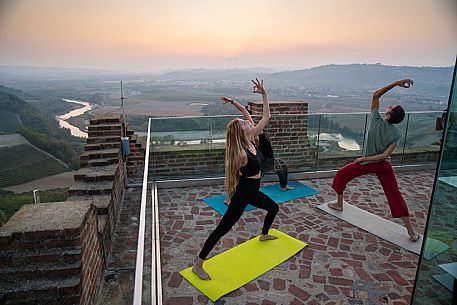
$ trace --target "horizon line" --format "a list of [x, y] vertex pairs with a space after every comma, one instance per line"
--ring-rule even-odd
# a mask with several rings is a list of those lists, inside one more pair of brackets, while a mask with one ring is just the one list
[[[47, 69], [66, 70], [87, 71], [117, 73], [144, 74], [147, 73], [153, 73], [155, 74], [160, 73], [179, 72], [201, 70], [213, 71], [248, 70], [268, 70], [278, 72], [286, 72], [307, 70], [320, 67], [331, 66], [339, 66], [362, 65], [394, 67], [428, 68], [454, 68], [453, 64], [444, 66], [422, 65], [423, 66], [409, 65], [408, 64], [402, 65], [391, 65], [378, 62], [374, 63], [358, 63], [357, 62], [344, 64], [334, 63], [323, 64], [314, 66], [298, 68], [288, 67], [281, 68], [263, 67], [225, 67], [207, 68], [203, 67], [185, 68], [166, 68], [154, 70], [127, 70], [103, 68], [79, 67], [57, 66], [24, 65], [12, 65], [0, 63], [0, 67], [17, 68]], [[2, 73], [8, 73], [7, 71]]]

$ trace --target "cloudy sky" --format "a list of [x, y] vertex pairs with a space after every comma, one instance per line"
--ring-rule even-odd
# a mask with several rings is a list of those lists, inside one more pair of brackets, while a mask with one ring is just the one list
[[92, 68], [139, 71], [155, 71], [163, 69], [256, 67], [279, 69], [298, 69], [333, 63], [337, 64], [354, 63], [379, 63], [391, 65], [434, 66], [448, 66], [454, 64], [457, 48], [457, 5], [455, 0], [265, 0], [78, 0], [71, 1], [52, 0], [0, 0], [0, 65], [17, 65]]

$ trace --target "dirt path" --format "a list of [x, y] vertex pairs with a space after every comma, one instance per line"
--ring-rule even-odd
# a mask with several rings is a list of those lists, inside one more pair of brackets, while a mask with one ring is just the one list
[[18, 193], [26, 192], [36, 190], [36, 189], [43, 190], [58, 188], [64, 188], [69, 186], [75, 182], [73, 176], [75, 172], [74, 171], [70, 171], [59, 174], [39, 179], [23, 184], [4, 188], [4, 190], [11, 191]]

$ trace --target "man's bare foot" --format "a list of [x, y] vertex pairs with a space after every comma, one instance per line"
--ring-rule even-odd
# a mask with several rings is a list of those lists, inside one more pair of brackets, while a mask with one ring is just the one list
[[409, 237], [411, 241], [415, 242], [419, 240], [420, 239], [420, 235], [418, 233], [414, 232], [408, 232]]
[[271, 235], [270, 234], [264, 235], [262, 234], [259, 239], [261, 241], [270, 240], [274, 240], [279, 238], [277, 236]]
[[286, 187], [282, 188], [281, 187], [281, 191], [286, 191], [291, 190], [294, 188], [288, 185]]
[[207, 272], [203, 269], [203, 267], [197, 264], [195, 264], [192, 269], [192, 270], [200, 279], [205, 280], [211, 280], [211, 278]]
[[334, 202], [332, 202], [328, 204], [328, 208], [329, 207], [336, 210], [341, 211], [343, 211], [343, 203], [340, 203], [336, 201]]

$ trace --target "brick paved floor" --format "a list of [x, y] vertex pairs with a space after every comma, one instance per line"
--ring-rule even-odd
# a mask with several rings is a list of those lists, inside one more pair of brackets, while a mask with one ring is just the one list
[[[335, 199], [331, 187], [332, 179], [315, 179], [302, 182], [321, 191], [318, 195], [282, 203], [274, 227], [310, 245], [292, 258], [251, 282], [218, 300], [215, 304], [292, 304], [325, 304], [329, 305], [348, 304], [409, 304], [418, 261], [418, 256], [340, 220], [317, 209], [315, 205]], [[203, 187], [165, 189], [159, 191], [164, 304], [176, 305], [185, 304], [212, 304], [209, 300], [179, 275], [179, 271], [192, 265], [205, 240], [218, 222], [221, 216], [201, 201], [204, 197], [222, 194], [222, 186], [207, 186]], [[423, 234], [434, 177], [434, 171], [398, 173], [400, 188], [408, 204], [414, 226]], [[346, 192], [346, 200], [360, 208], [391, 220], [389, 208], [376, 176], [366, 176], [350, 183]], [[264, 215], [263, 211], [255, 210], [244, 214], [235, 227], [223, 238], [210, 255], [218, 254], [259, 234]]]

